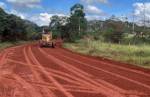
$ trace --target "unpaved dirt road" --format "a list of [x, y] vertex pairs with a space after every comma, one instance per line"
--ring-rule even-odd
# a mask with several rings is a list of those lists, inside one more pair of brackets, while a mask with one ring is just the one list
[[9, 48], [0, 53], [0, 97], [150, 97], [150, 70], [148, 70], [137, 67], [110, 61], [97, 58], [90, 57], [77, 54], [59, 47], [54, 48], [41, 48], [36, 44], [28, 44], [30, 45], [25, 45]]

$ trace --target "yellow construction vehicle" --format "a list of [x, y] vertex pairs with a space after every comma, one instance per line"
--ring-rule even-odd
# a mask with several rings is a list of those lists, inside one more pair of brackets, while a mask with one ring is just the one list
[[44, 29], [42, 33], [42, 38], [41, 36], [42, 39], [40, 41], [40, 47], [50, 47], [54, 48], [55, 46], [55, 42], [52, 37], [52, 32], [48, 32], [50, 31]]

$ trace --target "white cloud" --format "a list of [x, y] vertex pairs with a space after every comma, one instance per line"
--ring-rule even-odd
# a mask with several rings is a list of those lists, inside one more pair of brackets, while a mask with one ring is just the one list
[[93, 3], [102, 3], [107, 4], [108, 2], [108, 0], [81, 0], [82, 2], [90, 4]]
[[4, 9], [6, 8], [6, 4], [4, 2], [0, 2], [0, 7]]
[[8, 13], [16, 15], [23, 19], [26, 19], [27, 18], [27, 14], [21, 13], [13, 9]]
[[46, 13], [41, 13], [32, 15], [25, 13], [20, 12], [16, 10], [12, 9], [13, 10], [7, 12], [10, 14], [13, 14], [20, 17], [20, 18], [32, 21], [33, 22], [40, 26], [48, 26], [50, 22], [50, 18], [55, 15], [62, 16], [67, 16], [68, 18], [68, 15], [56, 13], [57, 14], [52, 14], [45, 12]]
[[134, 10], [134, 15], [135, 15], [137, 19], [136, 23], [137, 21], [141, 26], [142, 24], [141, 20], [142, 22], [143, 20], [145, 15], [145, 20], [148, 21], [150, 20], [150, 2], [144, 3], [145, 4], [141, 3], [138, 2], [133, 4]]
[[[86, 6], [85, 10], [87, 14], [86, 16], [87, 20], [104, 20], [105, 17], [107, 17], [107, 14], [100, 9], [95, 6], [91, 5], [87, 5], [87, 8]], [[102, 19], [102, 17], [103, 17], [103, 18]]]
[[41, 13], [37, 15], [32, 16], [30, 19], [31, 21], [39, 25], [40, 26], [49, 25], [50, 21], [50, 18], [54, 15], [62, 16], [66, 16], [68, 15], [60, 14], [55, 13], [57, 14], [51, 14], [44, 12], [46, 13]]
[[106, 18], [107, 17], [102, 17], [99, 15], [88, 15], [86, 16], [87, 20], [105, 20]]
[[40, 8], [41, 7], [40, 4], [41, 0], [8, 0], [6, 1], [12, 4], [16, 7], [20, 7], [21, 9], [21, 7], [24, 8], [22, 7], [29, 8]]
[[26, 4], [31, 3], [29, 4], [34, 3], [40, 3], [42, 1], [40, 0], [7, 0], [8, 2], [13, 3], [24, 4]]
[[87, 20], [100, 20], [101, 17], [98, 15], [88, 15], [86, 16]]
[[103, 11], [95, 6], [91, 5], [88, 5], [86, 9], [86, 12], [90, 14], [102, 14], [103, 12]]

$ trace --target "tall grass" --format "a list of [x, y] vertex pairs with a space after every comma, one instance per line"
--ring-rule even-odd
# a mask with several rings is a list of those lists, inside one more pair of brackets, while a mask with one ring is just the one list
[[9, 42], [5, 42], [1, 43], [0, 41], [0, 50], [4, 49], [5, 48], [9, 47], [13, 45], [13, 43]]
[[33, 41], [18, 41], [16, 42], [0, 42], [0, 51], [1, 51], [6, 48], [13, 46], [20, 45], [21, 44], [25, 44]]
[[95, 56], [100, 56], [111, 59], [124, 62], [138, 65], [143, 67], [147, 67], [150, 68], [150, 45], [143, 44], [141, 45], [129, 45], [131, 44], [127, 45], [117, 44], [107, 43], [100, 41], [83, 40], [81, 40], [74, 43], [66, 43], [64, 46], [67, 48], [69, 48], [74, 51], [81, 53], [90, 55]]

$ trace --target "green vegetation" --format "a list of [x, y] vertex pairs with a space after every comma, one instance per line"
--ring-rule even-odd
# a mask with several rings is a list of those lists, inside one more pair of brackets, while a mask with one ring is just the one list
[[49, 26], [50, 30], [51, 29], [55, 36], [58, 36], [63, 38], [69, 43], [65, 43], [65, 47], [69, 48], [75, 51], [85, 54], [96, 56], [100, 56], [108, 58], [119, 61], [135, 64], [145, 67], [150, 67], [150, 45], [149, 47], [150, 39], [150, 27], [148, 27], [138, 26], [138, 25], [128, 21], [128, 19], [126, 16], [125, 20], [122, 20], [113, 15], [111, 17], [104, 21], [100, 20], [95, 20], [87, 21], [85, 17], [84, 6], [80, 4], [75, 4], [74, 6], [70, 8], [70, 17], [54, 16], [51, 18], [51, 22]]
[[0, 50], [2, 50], [3, 49], [11, 46], [14, 45], [12, 42], [3, 42], [5, 43], [0, 43]]
[[16, 16], [11, 14], [6, 13], [1, 7], [0, 9], [0, 51], [5, 48], [21, 44], [27, 43], [27, 41], [37, 39], [39, 36], [40, 27], [39, 27], [35, 24], [27, 20], [24, 20], [19, 17]]
[[52, 29], [52, 33], [53, 32], [55, 36], [60, 37], [68, 41], [74, 42], [76, 39], [80, 39], [86, 31], [87, 27], [87, 21], [85, 17], [84, 8], [84, 6], [80, 4], [76, 4], [70, 8], [70, 15], [71, 13], [70, 17], [58, 16], [56, 15], [51, 17], [51, 21], [49, 27], [51, 31]]
[[47, 26], [39, 27], [35, 24], [31, 22], [26, 20], [22, 20], [21, 18], [11, 14], [7, 14], [4, 10], [0, 8], [0, 44], [0, 48], [4, 48], [9, 46], [14, 45], [15, 42], [27, 40], [31, 40], [38, 39], [40, 36], [41, 29], [46, 28], [52, 31], [53, 33], [53, 37], [55, 38], [60, 37], [66, 41], [69, 42], [65, 44], [65, 48], [66, 47], [81, 53], [97, 56], [100, 56], [113, 59], [116, 60], [134, 64], [138, 64], [140, 66], [146, 67], [150, 67], [150, 44], [149, 46], [150, 40], [150, 27], [143, 26], [139, 26], [128, 21], [128, 19], [126, 16], [125, 20], [122, 20], [113, 15], [111, 17], [104, 21], [100, 20], [93, 20], [89, 21], [85, 18], [86, 14], [84, 8], [84, 6], [80, 4], [74, 4], [70, 9], [70, 16], [66, 17], [67, 16], [59, 16], [55, 15], [50, 18], [51, 21], [48, 28]]
[[37, 36], [40, 28], [35, 24], [27, 20], [24, 20], [19, 17], [16, 16], [11, 14], [6, 13], [1, 7], [0, 10], [0, 42], [5, 42], [7, 41], [12, 42], [24, 40], [27, 40], [35, 38], [35, 36]]
[[[55, 15], [51, 17], [51, 21], [49, 27], [50, 30], [55, 34], [52, 34], [56, 37], [60, 37], [67, 41], [72, 42], [76, 42], [74, 41], [79, 40], [85, 37], [92, 37], [96, 40], [100, 40], [106, 42], [116, 43], [127, 44], [137, 44], [150, 43], [150, 27], [148, 27], [138, 26], [137, 24], [130, 22], [129, 23], [127, 16], [124, 21], [113, 15], [111, 17], [104, 21], [100, 20], [95, 20], [87, 21], [86, 17], [85, 19], [86, 14], [84, 8], [84, 6], [80, 4], [74, 4], [70, 9], [70, 17], [60, 16]], [[133, 36], [129, 38], [128, 38], [129, 36]]]
[[139, 66], [146, 67], [150, 68], [150, 45], [143, 44], [139, 45], [125, 45], [109, 43], [107, 43], [97, 40], [99, 41], [91, 40], [80, 40], [73, 43], [66, 43], [65, 42], [64, 47], [72, 50], [76, 52], [83, 53], [81, 54], [86, 54], [94, 56], [99, 56], [115, 60], [124, 62], [138, 65]]
[[16, 42], [4, 42], [0, 43], [0, 51], [6, 48], [18, 45], [23, 44], [25, 44], [29, 42], [30, 41], [20, 41]]

